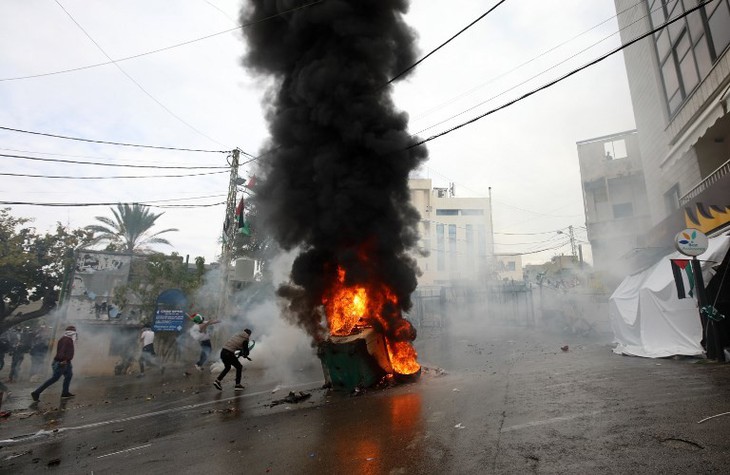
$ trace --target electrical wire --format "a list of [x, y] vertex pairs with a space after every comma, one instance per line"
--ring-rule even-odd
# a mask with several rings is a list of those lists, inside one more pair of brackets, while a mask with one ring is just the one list
[[157, 104], [170, 115], [184, 125], [193, 131], [212, 142], [222, 145], [224, 145], [206, 134], [191, 124], [175, 113], [155, 97], [148, 91], [136, 80], [118, 64], [117, 64], [101, 46], [84, 28], [61, 3], [59, 0], [55, 0], [55, 2], [73, 22], [107, 59], [111, 61], [117, 69], [143, 92], [147, 96]]
[[280, 12], [258, 20], [253, 21], [225, 30], [194, 39], [175, 44], [165, 47], [105, 62], [57, 71], [17, 77], [5, 78], [0, 78], [0, 82], [22, 80], [49, 76], [85, 70], [130, 60], [158, 53], [194, 43], [256, 25], [280, 16], [324, 2], [326, 0], [317, 0], [312, 2]]
[[[586, 30], [546, 50], [534, 57], [492, 78], [485, 82], [438, 105], [431, 108], [420, 116], [413, 119], [415, 121], [421, 120], [457, 100], [467, 96], [479, 89], [511, 73], [516, 71], [542, 57], [552, 52], [591, 31], [605, 24], [611, 20], [634, 8], [645, 1], [639, 0], [638, 2], [622, 10], [615, 15], [606, 19]], [[522, 82], [511, 88], [447, 119], [431, 126], [416, 133], [415, 135], [419, 134], [469, 111], [504, 94], [525, 83], [539, 76], [582, 53], [629, 27], [649, 15], [644, 15], [630, 24], [620, 29], [616, 32], [594, 43], [563, 61]], [[662, 8], [660, 3], [658, 8]]]
[[120, 176], [81, 176], [47, 175], [25, 174], [0, 172], [0, 176], [7, 176], [27, 178], [62, 179], [79, 180], [95, 180], [118, 179], [139, 179], [162, 178], [176, 178], [193, 177], [211, 175], [224, 174], [229, 172], [225, 170], [223, 171], [198, 173], [192, 174], [170, 175], [142, 175]]
[[416, 67], [417, 66], [450, 42], [484, 18], [490, 13], [506, 1], [507, 0], [500, 0], [499, 2], [490, 8], [476, 19], [452, 36], [447, 40], [431, 51], [420, 59], [397, 74], [385, 83], [380, 89], [392, 83], [399, 78]]
[[4, 126], [0, 126], [0, 130], [48, 137], [90, 143], [141, 148], [177, 151], [190, 152], [213, 153], [230, 153], [230, 150], [221, 150], [199, 149], [172, 147], [120, 142], [101, 140], [83, 138], [33, 131], [14, 128]]
[[188, 205], [164, 205], [148, 204], [151, 202], [141, 202], [137, 201], [133, 202], [109, 202], [87, 203], [61, 203], [55, 202], [44, 203], [32, 202], [10, 201], [0, 201], [0, 205], [12, 205], [16, 206], [23, 205], [43, 207], [85, 207], [108, 206], [140, 204], [146, 206], [160, 208], [170, 208], [174, 207], [191, 208], [200, 208], [218, 206], [226, 203], [225, 201], [210, 204]]
[[47, 162], [75, 164], [114, 167], [138, 168], [153, 169], [229, 169], [229, 167], [223, 166], [171, 166], [149, 165], [120, 164], [97, 162], [91, 162], [72, 160], [35, 157], [20, 155], [6, 154], [0, 153], [0, 157]]
[[[684, 12], [680, 15], [649, 31], [641, 35], [597, 58], [582, 66], [572, 70], [565, 74], [547, 83], [497, 107], [464, 122], [432, 136], [415, 142], [406, 148], [406, 150], [420, 146], [474, 123], [494, 113], [504, 109], [529, 97], [537, 93], [547, 89], [580, 72], [600, 62], [645, 38], [650, 36], [676, 22], [713, 1], [714, 0], [707, 0]], [[412, 138], [418, 138], [414, 134]]]

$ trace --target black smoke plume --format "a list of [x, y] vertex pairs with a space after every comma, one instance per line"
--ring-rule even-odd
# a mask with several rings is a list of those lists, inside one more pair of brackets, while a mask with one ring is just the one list
[[[286, 298], [291, 315], [318, 341], [324, 334], [320, 309], [325, 288], [333, 281], [339, 265], [345, 269], [348, 285], [376, 281], [385, 283], [397, 296], [400, 308], [387, 310], [390, 319], [400, 319], [411, 306], [411, 295], [417, 284], [417, 264], [409, 253], [416, 248], [419, 215], [409, 202], [408, 175], [428, 156], [425, 147], [407, 148], [416, 141], [407, 133], [407, 114], [397, 110], [391, 98], [392, 88], [386, 83], [416, 60], [414, 47], [416, 35], [402, 20], [410, 2], [403, 0], [328, 0], [296, 10], [308, 0], [251, 0], [242, 8], [241, 19], [244, 24], [267, 19], [242, 31], [249, 47], [243, 61], [246, 68], [269, 81], [270, 87], [264, 106], [271, 136], [259, 164], [263, 180], [257, 188], [256, 207], [267, 229], [284, 250], [301, 249], [291, 271], [291, 284], [281, 287], [278, 294]], [[389, 337], [402, 340], [416, 338], [412, 328], [403, 332], [403, 322], [393, 322], [398, 334]]]

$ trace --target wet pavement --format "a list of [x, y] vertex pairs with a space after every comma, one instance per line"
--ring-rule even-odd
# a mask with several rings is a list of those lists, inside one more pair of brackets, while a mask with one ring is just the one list
[[[419, 382], [348, 395], [325, 390], [316, 358], [284, 381], [249, 368], [244, 375], [245, 391], [233, 393], [233, 374], [227, 376], [222, 393], [213, 388], [209, 371], [184, 377], [180, 368], [169, 368], [164, 375], [91, 377], [75, 376], [71, 387], [77, 398], [59, 401], [60, 382], [48, 389], [35, 404], [29, 394], [36, 384], [14, 383], [12, 396], [2, 404], [12, 414], [0, 423], [0, 473], [283, 473], [319, 474], [546, 473], [728, 473], [730, 460], [730, 415], [719, 415], [730, 411], [730, 365], [689, 358], [652, 360], [614, 355], [607, 336], [584, 339], [569, 338], [521, 328], [463, 325], [458, 328], [422, 330], [416, 344], [424, 370]], [[312, 394], [303, 402], [274, 404], [291, 391]]]

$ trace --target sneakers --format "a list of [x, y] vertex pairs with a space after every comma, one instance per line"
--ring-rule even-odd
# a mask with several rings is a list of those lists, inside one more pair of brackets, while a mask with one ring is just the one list
[[198, 371], [202, 372], [203, 371], [203, 367], [196, 364], [195, 367]]
[[215, 380], [213, 384], [215, 388], [219, 390], [219, 391], [222, 390], [222, 386], [220, 381], [219, 380]]
[[137, 376], [137, 378], [141, 378], [145, 376], [145, 373], [139, 373]]
[[244, 390], [244, 386], [240, 384], [236, 384], [234, 388], [234, 391], [240, 391]]
[[75, 394], [69, 393], [65, 393], [67, 394], [62, 394], [61, 397], [62, 399], [71, 398], [75, 397]]
[[39, 394], [35, 392], [31, 392], [31, 396], [34, 402], [39, 402]]

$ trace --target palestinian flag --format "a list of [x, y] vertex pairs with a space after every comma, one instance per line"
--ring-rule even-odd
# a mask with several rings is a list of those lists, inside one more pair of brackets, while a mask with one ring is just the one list
[[250, 190], [253, 190], [255, 186], [256, 182], [256, 177], [254, 174], [247, 182], [244, 186]]
[[250, 234], [250, 230], [249, 226], [247, 222], [245, 222], [244, 215], [244, 201], [243, 196], [240, 200], [238, 205], [236, 209], [236, 220], [238, 232], [247, 236], [251, 235]]
[[694, 295], [694, 291], [695, 283], [692, 266], [692, 261], [688, 259], [670, 259], [675, 282], [677, 289], [678, 298], [681, 299], [695, 296]]

